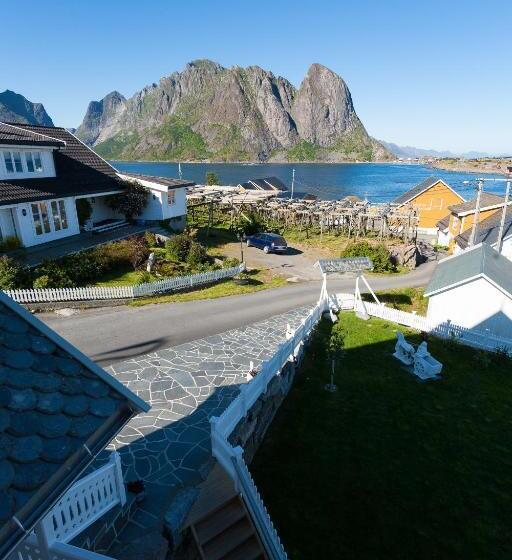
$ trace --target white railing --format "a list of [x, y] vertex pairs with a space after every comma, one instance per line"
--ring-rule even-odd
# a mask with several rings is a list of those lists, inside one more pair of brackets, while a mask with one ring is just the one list
[[112, 453], [109, 462], [75, 483], [66, 493], [43, 520], [43, 528], [49, 543], [58, 542], [67, 543], [111, 509], [118, 504], [123, 505], [127, 502], [119, 454]]
[[[9, 556], [8, 560], [105, 560], [109, 557], [66, 544], [118, 504], [123, 506], [126, 502], [126, 494], [119, 453], [112, 453], [109, 462], [75, 483], [52, 509], [36, 528], [35, 533], [26, 538]], [[47, 546], [47, 551], [39, 543], [40, 537]]]
[[366, 311], [369, 315], [374, 316], [419, 330], [430, 333], [441, 338], [452, 339], [466, 345], [490, 351], [495, 351], [499, 349], [503, 349], [512, 352], [512, 339], [497, 336], [489, 332], [481, 330], [467, 328], [448, 321], [441, 323], [437, 323], [423, 316], [391, 308], [374, 303], [357, 301], [355, 309], [362, 312]]
[[132, 286], [108, 286], [65, 288], [28, 289], [10, 290], [4, 292], [14, 300], [19, 303], [56, 302], [136, 298], [137, 297], [148, 296], [156, 293], [184, 289], [211, 283], [234, 276], [245, 269], [245, 264], [243, 263], [235, 267], [206, 272], [187, 276], [168, 278], [153, 282]]
[[287, 340], [278, 346], [272, 358], [262, 363], [260, 370], [252, 380], [240, 386], [240, 393], [225, 410], [220, 417], [214, 417], [210, 419], [211, 429], [212, 453], [234, 481], [237, 491], [241, 493], [262, 541], [270, 560], [285, 560], [287, 555], [242, 456], [243, 450], [239, 447], [234, 448], [229, 442], [228, 438], [239, 422], [243, 419], [259, 397], [265, 393], [269, 384], [274, 377], [280, 374], [286, 363], [296, 358], [302, 350], [303, 345], [320, 319], [323, 312], [328, 309], [328, 300], [321, 300], [311, 311], [307, 317], [294, 332], [287, 332]]

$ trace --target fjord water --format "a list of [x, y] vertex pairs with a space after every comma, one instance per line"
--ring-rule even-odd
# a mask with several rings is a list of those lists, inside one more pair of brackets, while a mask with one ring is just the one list
[[[436, 169], [424, 165], [404, 164], [367, 164], [363, 163], [323, 164], [298, 163], [292, 164], [263, 164], [181, 163], [182, 177], [200, 184], [205, 182], [205, 174], [210, 171], [215, 172], [218, 176], [222, 185], [235, 185], [248, 180], [271, 176], [276, 176], [290, 188], [293, 168], [295, 171], [295, 193], [311, 193], [322, 199], [339, 199], [349, 195], [356, 195], [362, 198], [366, 197], [372, 202], [386, 202], [392, 200], [426, 178], [433, 175], [444, 180], [466, 199], [474, 198], [476, 174], [454, 172]], [[117, 161], [111, 163], [121, 171], [167, 177], [178, 177], [178, 164], [171, 162], [125, 162]], [[501, 193], [504, 187], [503, 183], [486, 183], [485, 191]], [[468, 186], [463, 183], [467, 180], [474, 182]]]

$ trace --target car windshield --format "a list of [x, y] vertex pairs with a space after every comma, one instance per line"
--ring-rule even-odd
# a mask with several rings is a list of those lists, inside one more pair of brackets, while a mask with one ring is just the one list
[[283, 237], [276, 235], [272, 235], [270, 236], [269, 236], [273, 243], [277, 245], [285, 245], [286, 243], [285, 239]]

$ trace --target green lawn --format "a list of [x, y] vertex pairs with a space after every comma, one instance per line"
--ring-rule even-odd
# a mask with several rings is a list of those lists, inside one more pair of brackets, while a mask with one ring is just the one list
[[336, 370], [337, 393], [331, 394], [322, 389], [330, 378], [325, 348], [333, 326], [324, 319], [307, 350], [304, 362], [292, 389], [277, 414], [250, 469], [291, 559], [336, 559], [355, 560], [398, 559], [409, 560], [456, 559], [475, 560], [512, 558], [512, 456], [510, 442], [512, 423], [512, 365], [509, 360], [439, 340], [429, 340], [429, 349], [444, 365], [443, 380], [421, 384], [392, 357], [398, 327], [416, 345], [420, 340], [418, 333], [375, 318], [365, 322], [346, 312], [335, 326], [345, 337], [345, 356]]
[[214, 299], [234, 295], [241, 295], [272, 288], [276, 288], [286, 284], [285, 278], [278, 276], [272, 276], [266, 271], [262, 271], [253, 269], [249, 272], [250, 278], [249, 283], [245, 285], [237, 285], [231, 280], [227, 280], [216, 283], [212, 285], [185, 292], [166, 295], [152, 296], [145, 298], [140, 298], [131, 302], [130, 305], [135, 306], [141, 306], [149, 304], [162, 303], [184, 302], [198, 300]]

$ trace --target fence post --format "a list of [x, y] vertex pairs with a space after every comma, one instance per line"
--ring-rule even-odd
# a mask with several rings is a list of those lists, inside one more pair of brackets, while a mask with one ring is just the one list
[[116, 482], [119, 495], [120, 499], [121, 506], [124, 506], [126, 502], [126, 492], [123, 475], [120, 454], [115, 451], [110, 456], [109, 460], [114, 466]]

